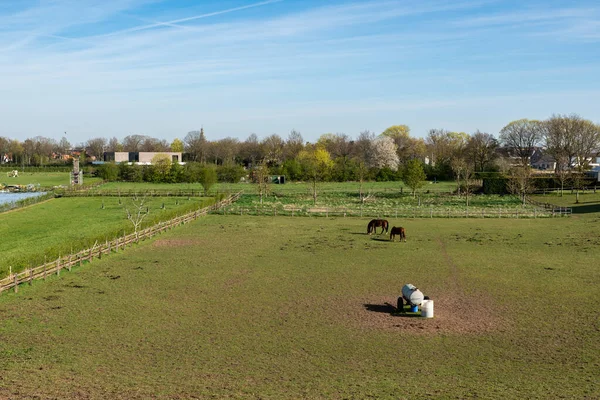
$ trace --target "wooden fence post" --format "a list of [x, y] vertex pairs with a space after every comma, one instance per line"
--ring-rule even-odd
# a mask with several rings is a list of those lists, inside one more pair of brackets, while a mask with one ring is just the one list
[[60, 257], [61, 257], [59, 253], [59, 256], [57, 260], [57, 276], [60, 276]]
[[16, 273], [14, 276], [14, 292], [17, 293], [18, 291], [18, 277]]
[[28, 284], [31, 286], [32, 285], [33, 275], [33, 269], [30, 265], [29, 272], [29, 280]]
[[72, 254], [69, 255], [68, 267], [68, 271], [71, 272], [72, 264]]

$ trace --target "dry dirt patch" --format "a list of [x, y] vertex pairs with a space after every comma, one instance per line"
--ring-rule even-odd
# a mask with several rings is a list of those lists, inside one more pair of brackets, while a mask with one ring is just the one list
[[446, 294], [440, 294], [432, 298], [434, 302], [434, 318], [422, 318], [419, 313], [398, 313], [396, 307], [398, 297], [387, 297], [375, 296], [367, 298], [349, 300], [345, 301], [347, 305], [342, 313], [336, 313], [343, 323], [364, 329], [372, 329], [398, 331], [416, 334], [479, 334], [496, 331], [507, 331], [511, 324], [505, 316], [505, 312], [484, 294], [464, 296], [460, 298]]

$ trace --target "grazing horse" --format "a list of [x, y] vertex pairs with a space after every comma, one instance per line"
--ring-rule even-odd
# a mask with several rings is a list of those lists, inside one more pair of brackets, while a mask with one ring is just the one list
[[394, 237], [397, 235], [399, 236], [399, 240], [402, 241], [406, 242], [406, 238], [405, 229], [402, 227], [392, 227], [391, 231], [390, 232], [390, 241], [394, 241]]
[[376, 230], [377, 226], [382, 228], [381, 234], [383, 234], [384, 230], [385, 232], [389, 232], [388, 231], [389, 224], [387, 220], [379, 219], [374, 219], [370, 221], [368, 225], [368, 230], [367, 232], [370, 236], [372, 232], [373, 233], [377, 234]]

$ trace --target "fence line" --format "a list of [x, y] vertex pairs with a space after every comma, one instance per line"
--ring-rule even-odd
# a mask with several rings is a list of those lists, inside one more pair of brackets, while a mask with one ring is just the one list
[[256, 206], [252, 207], [236, 206], [229, 206], [210, 212], [223, 215], [283, 216], [300, 217], [304, 216], [325, 217], [342, 217], [405, 218], [518, 218], [547, 218], [569, 216], [572, 209], [564, 207], [552, 209], [534, 208], [530, 209], [514, 208], [488, 208], [466, 207], [461, 209], [438, 207], [426, 207], [371, 209], [364, 210], [351, 208], [309, 207], [280, 207]]
[[73, 266], [81, 266], [83, 262], [90, 262], [95, 258], [101, 259], [103, 255], [106, 255], [123, 250], [128, 246], [138, 242], [152, 237], [165, 231], [190, 222], [213, 211], [217, 210], [221, 207], [227, 206], [236, 201], [242, 193], [237, 193], [212, 205], [174, 218], [170, 220], [161, 222], [137, 232], [125, 235], [104, 243], [97, 243], [90, 248], [82, 250], [78, 252], [59, 257], [55, 260], [50, 261], [36, 267], [26, 269], [18, 273], [11, 274], [7, 277], [0, 280], [0, 294], [4, 291], [13, 288], [17, 293], [19, 284], [26, 283], [32, 284], [33, 280], [45, 279], [52, 274], [60, 275], [62, 269], [66, 269], [70, 272]]
[[559, 206], [549, 203], [541, 202], [534, 200], [528, 196], [526, 196], [525, 199], [528, 203], [541, 208], [553, 214], [553, 217], [555, 214], [562, 215], [572, 215], [572, 208]]
[[76, 189], [72, 190], [66, 190], [58, 193], [61, 197], [131, 197], [135, 196], [156, 197], [201, 197], [205, 196], [204, 191], [196, 189], [179, 189], [175, 190], [163, 189], [141, 190], [98, 190], [100, 191], [92, 190], [79, 190]]

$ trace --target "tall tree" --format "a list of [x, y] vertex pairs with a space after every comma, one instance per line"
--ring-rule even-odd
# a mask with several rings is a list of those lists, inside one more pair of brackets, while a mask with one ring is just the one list
[[363, 186], [369, 175], [369, 168], [373, 166], [375, 158], [374, 142], [376, 137], [375, 134], [368, 130], [365, 130], [360, 133], [352, 148], [353, 152], [353, 161], [355, 162], [357, 175], [359, 182], [359, 195], [362, 201], [364, 198], [364, 193]]
[[600, 131], [597, 126], [590, 121], [582, 118], [576, 114], [569, 115], [554, 115], [544, 122], [544, 127], [546, 152], [555, 158], [556, 164], [556, 168], [555, 173], [561, 185], [561, 195], [566, 179], [571, 178], [575, 187], [584, 180], [581, 179], [585, 170], [589, 169], [591, 160], [597, 155], [600, 147]]
[[295, 130], [292, 130], [289, 135], [285, 143], [284, 154], [284, 160], [290, 160], [295, 159], [298, 155], [304, 148], [304, 141], [301, 133]]
[[263, 151], [264, 156], [264, 160], [271, 166], [277, 166], [282, 164], [283, 158], [283, 154], [284, 142], [282, 138], [277, 134], [273, 134], [264, 139], [261, 144]]
[[392, 138], [387, 136], [380, 136], [374, 141], [373, 152], [374, 158], [373, 162], [373, 166], [380, 169], [386, 167], [387, 167], [393, 170], [397, 170], [399, 163], [399, 158], [397, 152], [397, 146]]
[[130, 152], [138, 152], [142, 151], [141, 146], [143, 142], [147, 137], [143, 135], [137, 134], [132, 134], [134, 135], [129, 135], [124, 138], [122, 143], [123, 145], [123, 151]]
[[245, 165], [253, 167], [256, 166], [263, 157], [262, 148], [258, 139], [258, 137], [255, 133], [251, 133], [246, 140], [240, 144], [240, 157]]
[[534, 190], [534, 186], [532, 178], [532, 172], [531, 168], [527, 165], [518, 165], [510, 169], [507, 185], [508, 190], [512, 193], [519, 196], [524, 207], [526, 203], [527, 195]]
[[387, 136], [393, 139], [400, 138], [409, 138], [410, 134], [410, 128], [406, 125], [393, 125], [383, 131], [381, 135], [386, 136]]
[[543, 138], [545, 126], [540, 121], [524, 119], [509, 122], [500, 132], [500, 141], [505, 146], [519, 159], [521, 165], [525, 167], [530, 166], [530, 158], [536, 148], [541, 142]]
[[412, 159], [407, 162], [404, 169], [403, 174], [403, 181], [410, 189], [411, 187], [413, 198], [416, 194], [416, 190], [420, 188], [425, 184], [426, 176], [421, 161], [416, 159]]
[[123, 150], [123, 146], [116, 137], [112, 137], [108, 142], [106, 150], [108, 152], [122, 152]]
[[208, 143], [202, 128], [200, 131], [189, 131], [184, 140], [185, 150], [190, 156], [193, 161], [202, 162], [202, 163], [206, 162], [208, 151]]
[[477, 130], [469, 139], [466, 150], [475, 170], [483, 172], [486, 168], [495, 158], [496, 150], [498, 147], [498, 141], [491, 134]]
[[260, 162], [253, 170], [253, 178], [257, 185], [257, 188], [260, 199], [260, 204], [263, 205], [263, 197], [269, 193], [270, 185], [269, 173], [269, 169], [265, 162]]
[[60, 154], [60, 155], [64, 155], [69, 154], [70, 148], [71, 150], [71, 145], [67, 138], [63, 136], [56, 146], [56, 152]]
[[9, 139], [4, 137], [0, 137], [0, 164], [4, 164], [8, 159], [8, 155], [10, 152], [9, 147], [10, 149], [10, 141]]
[[313, 204], [316, 204], [317, 196], [318, 183], [324, 181], [328, 176], [333, 165], [330, 155], [323, 147], [312, 145], [307, 147], [299, 154], [298, 158], [306, 178], [311, 183], [311, 190], [313, 197]]
[[218, 180], [216, 169], [213, 165], [204, 165], [200, 170], [198, 176], [199, 182], [204, 190], [204, 194], [207, 195], [212, 186], [217, 183], [217, 178]]
[[87, 154], [91, 156], [96, 158], [96, 160], [103, 160], [103, 156], [107, 146], [107, 140], [102, 137], [96, 137], [98, 138], [89, 139], [86, 144], [86, 150]]
[[170, 146], [172, 152], [183, 152], [184, 150], [184, 143], [179, 138], [175, 138], [172, 142]]
[[228, 137], [212, 143], [211, 149], [215, 164], [230, 165], [235, 163], [235, 160], [238, 154], [240, 145], [238, 139]]

